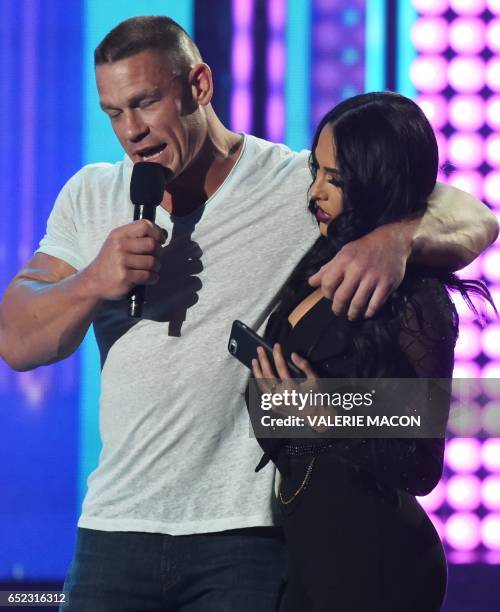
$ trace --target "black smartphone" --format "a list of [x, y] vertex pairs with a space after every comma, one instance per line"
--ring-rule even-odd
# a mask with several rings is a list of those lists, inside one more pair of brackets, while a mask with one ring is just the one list
[[[262, 346], [271, 362], [274, 363], [273, 356], [273, 350], [266, 341], [250, 328], [239, 320], [234, 320], [228, 344], [228, 349], [230, 353], [249, 369], [252, 369], [252, 359], [257, 358], [257, 347]], [[305, 378], [305, 374], [291, 361], [287, 359], [287, 365], [292, 378]]]

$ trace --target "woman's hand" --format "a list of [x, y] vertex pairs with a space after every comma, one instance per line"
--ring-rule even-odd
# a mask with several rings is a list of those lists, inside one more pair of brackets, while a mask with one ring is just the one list
[[[301, 357], [296, 353], [291, 353], [291, 360], [304, 374], [304, 379], [293, 379], [286, 362], [280, 345], [276, 343], [273, 348], [273, 364], [271, 364], [265, 350], [260, 346], [257, 350], [257, 358], [252, 360], [252, 371], [258, 387], [261, 393], [280, 394], [284, 391], [293, 389], [299, 392], [306, 387], [308, 391], [313, 390], [317, 385], [319, 377], [314, 371], [307, 360]], [[281, 410], [272, 409], [276, 412], [283, 412], [287, 415], [295, 411], [289, 407], [285, 411], [285, 407], [281, 407]]]

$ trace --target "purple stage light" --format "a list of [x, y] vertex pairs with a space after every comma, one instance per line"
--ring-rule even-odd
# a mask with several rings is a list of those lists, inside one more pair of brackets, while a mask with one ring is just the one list
[[448, 45], [448, 24], [446, 20], [440, 17], [428, 17], [418, 19], [415, 23], [411, 31], [411, 39], [415, 47], [419, 52], [432, 54], [444, 52]]
[[500, 325], [491, 323], [483, 330], [482, 334], [481, 341], [484, 353], [492, 359], [500, 359]]
[[266, 136], [270, 141], [280, 142], [284, 141], [285, 123], [285, 94], [284, 89], [286, 66], [285, 35], [286, 17], [286, 0], [273, 0], [267, 4], [267, 8], [269, 35], [269, 42], [267, 52], [267, 66], [268, 96], [266, 102]]
[[486, 516], [483, 520], [481, 526], [481, 538], [484, 545], [491, 550], [500, 551], [500, 513], [493, 513]]
[[485, 66], [482, 58], [475, 56], [458, 56], [451, 60], [448, 67], [448, 80], [450, 85], [459, 93], [477, 93], [485, 86]]
[[485, 111], [484, 99], [477, 95], [455, 95], [449, 103], [449, 116], [450, 122], [457, 130], [472, 131], [478, 130], [484, 125]]
[[447, 154], [448, 145], [447, 140], [444, 136], [440, 131], [435, 130], [435, 135], [437, 143], [439, 156], [439, 163], [442, 164], [446, 161], [448, 153]]
[[253, 19], [253, 0], [233, 0], [232, 5], [232, 9], [233, 23], [235, 28], [238, 29], [246, 30], [251, 23]]
[[488, 100], [486, 104], [486, 120], [489, 126], [493, 129], [500, 130], [500, 95], [495, 95]]
[[418, 501], [426, 511], [427, 513], [435, 511], [441, 506], [445, 499], [446, 493], [446, 488], [444, 482], [440, 481], [432, 491], [427, 496], [418, 497]]
[[500, 133], [490, 135], [486, 140], [485, 145], [485, 153], [486, 161], [493, 167], [500, 167]]
[[500, 510], [500, 475], [490, 475], [485, 478], [482, 484], [482, 491], [481, 489], [483, 504], [488, 510], [496, 511]]
[[435, 55], [417, 57], [413, 62], [410, 69], [410, 73], [412, 81], [419, 90], [425, 93], [437, 93], [443, 90], [446, 86], [448, 81], [447, 70], [447, 62], [443, 57]]
[[454, 20], [450, 26], [449, 33], [449, 40], [451, 48], [457, 53], [474, 54], [480, 53], [485, 48], [485, 24], [481, 19], [473, 18], [459, 18]]
[[[500, 402], [498, 399], [498, 391], [496, 401], [491, 401], [486, 404], [483, 408], [482, 415], [483, 426], [483, 430], [490, 436], [500, 436]], [[500, 494], [500, 487], [499, 492]]]
[[455, 360], [453, 374], [453, 378], [470, 379], [474, 379], [479, 377], [480, 373], [480, 369], [478, 365], [472, 362], [456, 361]]
[[449, 505], [454, 509], [458, 511], [471, 511], [477, 509], [481, 502], [481, 481], [476, 476], [470, 475], [457, 475], [451, 477], [447, 483], [447, 500]]
[[443, 521], [437, 515], [433, 513], [428, 513], [428, 517], [432, 523], [441, 540], [443, 540], [445, 531]]
[[[448, 183], [449, 184], [454, 186], [475, 196], [476, 198], [481, 199], [483, 198], [483, 176], [478, 171], [468, 170], [464, 170], [462, 171], [455, 171], [449, 176]], [[462, 317], [463, 309], [460, 314]], [[463, 303], [462, 299], [459, 303]]]
[[482, 259], [483, 273], [489, 282], [500, 282], [500, 250], [497, 246], [497, 248], [490, 248], [484, 255]]
[[285, 49], [282, 40], [275, 40], [269, 45], [268, 54], [268, 76], [270, 84], [275, 85], [281, 85], [283, 82], [285, 71]]
[[500, 15], [500, 0], [487, 0], [486, 4], [489, 10], [495, 15]]
[[479, 441], [473, 438], [453, 438], [447, 442], [445, 452], [445, 460], [448, 466], [456, 472], [463, 473], [471, 473], [477, 471], [481, 465], [481, 445]]
[[[498, 209], [500, 206], [500, 171], [491, 171], [486, 177], [484, 183], [484, 191], [485, 197], [490, 204]], [[493, 279], [496, 279], [495, 275], [493, 275]]]
[[456, 513], [450, 516], [446, 522], [445, 527], [445, 537], [449, 544], [459, 551], [472, 551], [480, 544], [481, 538], [480, 530], [481, 524], [479, 517], [472, 513]]
[[483, 465], [488, 471], [492, 472], [496, 472], [500, 473], [500, 438], [488, 438], [483, 444], [481, 450], [481, 460]]
[[478, 15], [484, 11], [486, 6], [486, 0], [450, 0], [450, 6], [457, 14], [462, 15]]
[[490, 89], [494, 92], [500, 92], [500, 57], [494, 57], [487, 63], [485, 75], [485, 79], [486, 83]]
[[250, 132], [252, 128], [252, 97], [251, 92], [253, 64], [253, 49], [252, 30], [253, 10], [254, 4], [253, 0], [232, 0], [233, 31], [232, 50], [232, 80], [233, 84], [231, 98], [231, 127], [234, 131], [243, 132]]
[[486, 35], [486, 40], [488, 48], [494, 53], [499, 54], [500, 52], [500, 19], [496, 18], [491, 21], [487, 26]]
[[456, 344], [455, 353], [456, 357], [460, 359], [473, 359], [479, 355], [481, 348], [480, 334], [479, 329], [474, 325], [464, 323], [460, 327], [459, 337]]
[[[457, 436], [466, 437], [476, 436], [481, 431], [482, 425], [481, 410], [474, 400], [468, 402], [464, 401], [457, 402], [452, 404], [452, 409], [448, 426], [448, 430]], [[462, 388], [460, 393], [463, 393]]]
[[417, 11], [423, 14], [430, 15], [439, 15], [445, 12], [449, 7], [449, 0], [412, 0], [413, 5]]
[[423, 111], [434, 129], [441, 129], [448, 122], [448, 112], [446, 100], [441, 95], [419, 95], [416, 101]]
[[483, 149], [483, 139], [478, 133], [456, 133], [448, 140], [448, 157], [451, 163], [456, 166], [461, 168], [470, 169], [476, 168], [482, 164], [484, 158]]

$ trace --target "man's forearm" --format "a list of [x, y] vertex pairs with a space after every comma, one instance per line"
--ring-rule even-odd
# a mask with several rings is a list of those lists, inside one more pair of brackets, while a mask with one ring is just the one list
[[402, 231], [410, 242], [411, 253], [410, 260], [428, 266], [444, 268], [451, 271], [457, 270], [467, 265], [472, 261], [498, 237], [498, 223], [495, 216], [485, 205], [465, 192], [449, 186], [438, 183], [430, 199], [427, 211], [421, 219], [400, 224]]
[[8, 289], [0, 307], [0, 355], [14, 369], [22, 371], [49, 364], [63, 359], [73, 353], [82, 341], [90, 325], [103, 303], [89, 291], [89, 284], [85, 270], [53, 283], [24, 279], [19, 280]]

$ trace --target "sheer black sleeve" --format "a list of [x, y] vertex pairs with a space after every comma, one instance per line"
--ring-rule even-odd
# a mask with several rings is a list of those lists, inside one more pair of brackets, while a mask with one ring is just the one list
[[[454, 307], [444, 287], [436, 279], [423, 279], [419, 287], [405, 306], [398, 323], [397, 340], [393, 355], [402, 364], [400, 377], [411, 378], [441, 379], [441, 391], [448, 380], [448, 391], [429, 409], [442, 411], [441, 417], [446, 421], [448, 417], [454, 349], [458, 331], [458, 318]], [[426, 495], [436, 486], [442, 475], [444, 452], [444, 438], [406, 438], [402, 439], [370, 439], [337, 441], [336, 450], [357, 466], [373, 473], [380, 482], [416, 495]]]

